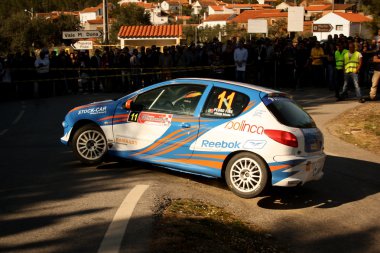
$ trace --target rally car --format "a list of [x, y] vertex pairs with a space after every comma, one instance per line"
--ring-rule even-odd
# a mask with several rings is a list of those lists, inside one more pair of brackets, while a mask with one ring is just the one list
[[62, 143], [72, 146], [74, 154], [84, 164], [97, 164], [102, 162], [106, 156], [111, 156], [141, 161], [176, 170], [211, 177], [224, 178], [229, 188], [237, 195], [244, 198], [251, 198], [260, 194], [267, 185], [286, 186], [297, 186], [322, 177], [325, 158], [323, 136], [311, 117], [287, 94], [258, 86], [237, 82], [209, 79], [184, 78], [162, 82], [142, 89], [118, 99], [93, 103], [74, 108], [67, 114], [63, 123], [64, 135], [61, 139]]

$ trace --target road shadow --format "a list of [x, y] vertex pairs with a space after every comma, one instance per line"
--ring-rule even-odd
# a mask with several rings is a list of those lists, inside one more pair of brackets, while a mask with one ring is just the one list
[[380, 192], [380, 165], [376, 163], [347, 158], [332, 156], [327, 156], [324, 171], [324, 176], [320, 181], [310, 182], [301, 187], [292, 188], [274, 187], [268, 191], [267, 195], [258, 201], [258, 206], [262, 208], [269, 209], [290, 210], [310, 207], [321, 208], [333, 208], [348, 203], [357, 201]]

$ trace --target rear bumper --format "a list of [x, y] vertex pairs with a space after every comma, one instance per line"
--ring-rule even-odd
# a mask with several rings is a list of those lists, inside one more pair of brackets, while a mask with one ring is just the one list
[[301, 185], [305, 184], [306, 182], [318, 180], [322, 178], [324, 173], [323, 169], [326, 158], [326, 156], [323, 152], [322, 154], [311, 156], [306, 157], [302, 156], [276, 156], [275, 160], [285, 165], [281, 168], [276, 170], [271, 170], [272, 174], [272, 184], [275, 186], [282, 186], [289, 187]]

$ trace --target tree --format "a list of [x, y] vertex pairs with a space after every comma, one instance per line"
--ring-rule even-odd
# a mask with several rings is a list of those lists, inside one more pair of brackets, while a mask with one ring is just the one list
[[64, 42], [71, 43], [71, 41], [64, 41], [62, 38], [62, 31], [78, 30], [79, 26], [79, 20], [72, 16], [67, 16], [63, 15], [58, 18], [53, 20], [39, 17], [34, 17], [31, 21], [30, 17], [23, 12], [19, 12], [10, 16], [1, 23], [0, 30], [1, 37], [0, 38], [0, 51], [6, 53], [11, 52], [22, 51], [23, 49], [32, 47], [39, 48], [61, 45]]
[[284, 19], [279, 19], [275, 21], [273, 25], [269, 26], [268, 32], [268, 36], [273, 38], [284, 37], [288, 35], [287, 26], [287, 21]]
[[151, 25], [150, 18], [150, 14], [146, 12], [144, 8], [140, 7], [135, 4], [128, 4], [127, 6], [123, 7], [119, 7], [119, 6], [112, 12], [112, 16], [117, 20], [114, 24], [113, 22], [110, 32], [110, 39], [113, 43], [117, 41], [117, 35], [120, 29], [120, 27], [124, 25], [124, 26], [129, 25], [129, 26], [136, 25]]
[[374, 18], [372, 23], [370, 25], [373, 31], [373, 32], [377, 34], [377, 30], [380, 29], [380, 5], [378, 4], [378, 0], [362, 0], [362, 6], [360, 6], [363, 11], [367, 14], [372, 14], [373, 18]]

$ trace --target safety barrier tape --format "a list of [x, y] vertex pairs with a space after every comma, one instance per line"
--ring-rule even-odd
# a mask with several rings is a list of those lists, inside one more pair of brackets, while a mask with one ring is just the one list
[[[236, 66], [234, 65], [224, 65], [222, 66], [208, 66], [186, 67], [174, 67], [162, 69], [162, 68], [81, 68], [74, 68], [70, 69], [66, 68], [60, 69], [55, 68], [54, 70], [52, 68], [48, 73], [44, 73], [47, 75], [46, 78], [33, 79], [23, 80], [13, 80], [13, 83], [20, 83], [43, 82], [55, 81], [74, 80], [83, 79], [87, 80], [91, 80], [103, 78], [128, 77], [141, 76], [150, 76], [166, 74], [171, 73], [180, 73], [197, 71], [204, 70], [212, 70], [224, 68], [231, 68]], [[51, 77], [52, 74], [60, 74], [53, 70], [67, 71], [68, 70], [75, 71], [80, 75], [76, 76], [71, 76], [69, 71], [68, 75], [64, 77]], [[117, 74], [113, 74], [93, 75], [96, 71], [109, 71], [113, 71], [117, 70], [126, 72], [121, 72]], [[146, 69], [157, 70], [153, 72], [146, 72]], [[80, 76], [81, 73], [85, 73], [89, 76]], [[37, 73], [33, 73], [33, 75], [40, 75]], [[19, 70], [25, 70], [27, 69], [16, 69]], [[30, 67], [28, 70], [31, 70]]]

